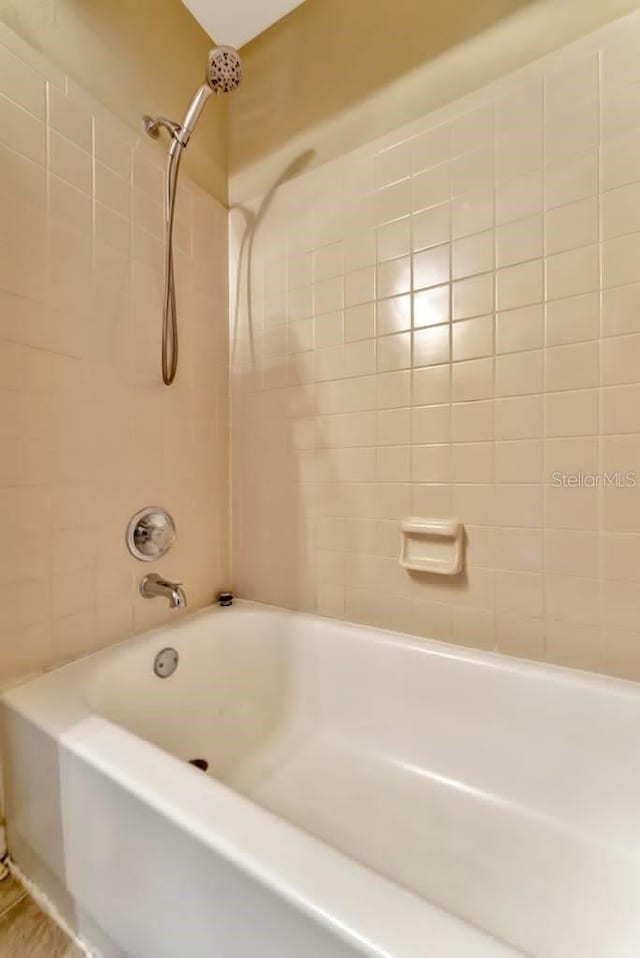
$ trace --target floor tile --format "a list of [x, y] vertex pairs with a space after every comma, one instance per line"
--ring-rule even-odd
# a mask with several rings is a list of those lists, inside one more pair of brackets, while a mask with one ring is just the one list
[[26, 896], [0, 917], [0, 958], [55, 958], [82, 958], [81, 953], [56, 924], [40, 910], [33, 900]]
[[27, 894], [22, 885], [10, 874], [6, 879], [0, 881], [0, 917], [2, 917], [8, 909], [12, 907], [22, 898]]

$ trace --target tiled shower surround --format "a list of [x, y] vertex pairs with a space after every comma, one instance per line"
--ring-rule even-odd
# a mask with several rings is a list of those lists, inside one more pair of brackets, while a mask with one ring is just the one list
[[[260, 600], [502, 652], [640, 679], [640, 15], [634, 14], [445, 109], [323, 167], [287, 180], [231, 217], [233, 256], [241, 265], [232, 312], [233, 510], [234, 585], [241, 594]], [[405, 572], [398, 564], [400, 519], [410, 516], [460, 518], [467, 532], [466, 570], [454, 578]]]
[[157, 569], [184, 582], [191, 608], [209, 603], [228, 582], [227, 339], [227, 210], [184, 178], [178, 209], [176, 265], [181, 327], [181, 369], [170, 391], [160, 381], [163, 155], [126, 128], [5, 27], [0, 28], [0, 682], [46, 667], [122, 638], [171, 616], [166, 602], [141, 599], [136, 584], [147, 569], [128, 555], [123, 539], [129, 516], [146, 505], [163, 504], [175, 515], [179, 540]]

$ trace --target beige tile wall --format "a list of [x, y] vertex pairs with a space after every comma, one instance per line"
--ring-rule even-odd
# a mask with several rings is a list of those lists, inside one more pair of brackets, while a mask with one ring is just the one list
[[[503, 652], [640, 678], [640, 486], [589, 486], [583, 475], [640, 471], [640, 14], [632, 15], [376, 143], [299, 177], [231, 215], [231, 232], [238, 296], [232, 307], [234, 584], [245, 596]], [[398, 564], [400, 518], [410, 515], [460, 517], [468, 534], [466, 572], [455, 579], [405, 573]], [[575, 474], [577, 486], [556, 487], [553, 473]]]
[[227, 581], [227, 214], [223, 207], [185, 179], [183, 184], [177, 228], [177, 268], [181, 320], [181, 368], [171, 390], [159, 384], [162, 199], [163, 180], [156, 154], [5, 27], [0, 30], [0, 533], [0, 682], [45, 667], [114, 641], [169, 617], [165, 602], [141, 600], [136, 591], [139, 577], [150, 568], [128, 557], [123, 536], [129, 516], [144, 505], [159, 503], [173, 511], [180, 535], [173, 552], [156, 568], [184, 582], [192, 608], [207, 603]]
[[[137, 131], [143, 113], [180, 118], [196, 87], [202, 83], [211, 39], [181, 0], [96, 0], [90, 3], [66, 0], [0, 0], [0, 21], [56, 65], [132, 130]], [[227, 97], [211, 98], [198, 124], [198, 136], [193, 138], [182, 160], [182, 168], [201, 186], [227, 206]], [[155, 144], [159, 162], [163, 162], [165, 142], [164, 138]], [[607, 4], [625, 3], [630, 0], [606, 0]]]

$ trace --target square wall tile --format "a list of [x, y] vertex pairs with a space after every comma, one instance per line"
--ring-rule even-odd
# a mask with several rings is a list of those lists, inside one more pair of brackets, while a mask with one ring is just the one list
[[496, 315], [496, 353], [518, 352], [540, 348], [544, 345], [544, 309], [542, 304], [501, 312]]
[[640, 230], [640, 183], [633, 183], [602, 193], [602, 221], [603, 237], [608, 238], [622, 235]]
[[451, 204], [452, 238], [458, 238], [490, 229], [494, 224], [494, 201], [493, 190], [487, 189], [479, 189], [456, 197]]
[[423, 250], [414, 254], [413, 259], [413, 289], [419, 289], [438, 285], [448, 282], [450, 278], [450, 248], [449, 243], [429, 249]]
[[376, 154], [375, 159], [375, 183], [377, 190], [398, 181], [406, 178], [411, 175], [413, 146], [411, 140], [407, 140]]
[[87, 152], [91, 152], [93, 144], [92, 119], [91, 115], [83, 109], [69, 97], [62, 93], [53, 85], [49, 84], [47, 88], [48, 122], [52, 128]]
[[[373, 300], [376, 294], [376, 275], [374, 267], [365, 267], [348, 273], [344, 276], [344, 306], [350, 307]], [[333, 303], [339, 302], [340, 298], [335, 281], [327, 281], [331, 284], [329, 288], [329, 300], [333, 299]], [[320, 309], [319, 306], [326, 306], [326, 299], [319, 304], [316, 295], [316, 313], [334, 311], [330, 309]], [[332, 309], [341, 308], [342, 302], [337, 306]], [[333, 296], [330, 295], [333, 289]]]
[[412, 311], [410, 294], [403, 295], [379, 300], [376, 307], [377, 317], [377, 335], [381, 336], [398, 332], [402, 332], [411, 328], [411, 317]]
[[44, 165], [45, 161], [45, 127], [40, 119], [8, 99], [2, 98], [0, 102], [0, 141], [37, 164]]
[[452, 461], [452, 478], [455, 483], [490, 482], [493, 477], [493, 451], [492, 444], [488, 442], [480, 442], [476, 443], [456, 443], [451, 447]]
[[450, 222], [451, 218], [450, 204], [444, 203], [414, 214], [412, 218], [412, 247], [415, 251], [446, 243], [450, 240], [451, 232]]
[[502, 310], [512, 309], [537, 303], [544, 300], [543, 260], [534, 260], [524, 263], [497, 270], [497, 309]]
[[543, 166], [543, 140], [541, 131], [533, 126], [523, 128], [519, 133], [497, 137], [495, 145], [495, 170], [497, 183], [502, 183], [537, 171]]
[[597, 245], [591, 245], [550, 256], [547, 260], [547, 293], [550, 300], [574, 296], [597, 289], [599, 284], [599, 251]]
[[411, 335], [409, 331], [379, 338], [377, 342], [377, 369], [381, 372], [386, 372], [391, 370], [409, 368], [411, 364]]
[[493, 184], [494, 162], [492, 145], [487, 145], [456, 157], [451, 164], [451, 187], [452, 197], [475, 190], [491, 188]]
[[543, 208], [543, 183], [541, 171], [537, 170], [497, 184], [495, 193], [496, 213], [496, 224], [499, 225], [526, 218], [541, 212]]
[[494, 305], [494, 277], [492, 273], [488, 273], [471, 277], [455, 282], [452, 287], [453, 303], [453, 320], [459, 320], [478, 316], [492, 312]]
[[638, 377], [638, 361], [640, 357], [640, 335], [633, 334], [626, 336], [616, 337], [602, 340], [601, 347], [602, 382], [606, 385], [615, 385], [625, 383], [635, 383]]
[[[322, 281], [333, 277], [342, 275], [344, 271], [344, 249], [342, 241], [330, 244], [321, 247], [315, 251], [313, 261], [314, 278], [316, 282]], [[309, 260], [302, 253], [303, 261], [303, 268], [306, 275], [309, 268]], [[310, 276], [307, 281], [312, 281]], [[291, 278], [291, 268], [289, 274]]]
[[415, 330], [413, 334], [413, 366], [417, 367], [441, 364], [450, 360], [450, 334], [448, 325], [441, 325]]
[[567, 160], [562, 160], [548, 166], [545, 171], [545, 207], [548, 209], [569, 204], [596, 195], [598, 191], [598, 158], [596, 150], [592, 150], [578, 156], [573, 156]]
[[607, 190], [612, 190], [623, 185], [633, 183], [638, 179], [637, 158], [640, 153], [640, 128], [625, 136], [619, 137], [603, 145], [601, 154], [602, 172], [602, 189]]
[[516, 220], [499, 227], [496, 231], [497, 265], [501, 267], [539, 258], [543, 255], [543, 231], [542, 218], [539, 214], [522, 220]]
[[411, 411], [411, 440], [413, 444], [426, 445], [436, 443], [448, 443], [450, 436], [450, 411], [448, 405], [414, 406]]
[[344, 312], [344, 342], [349, 342], [373, 338], [375, 334], [375, 303], [365, 303], [358, 306], [348, 308]]
[[598, 432], [598, 390], [569, 390], [564, 392], [548, 394], [545, 399], [546, 436], [569, 436], [592, 435]]
[[546, 389], [551, 392], [566, 389], [579, 389], [597, 386], [598, 382], [598, 353], [597, 342], [586, 342], [577, 344], [548, 348], [546, 355]]
[[542, 481], [543, 477], [543, 445], [541, 440], [519, 440], [503, 442], [496, 442], [494, 449], [494, 472], [496, 481], [500, 483], [516, 483], [520, 482], [530, 484]]
[[418, 409], [421, 405], [426, 405], [438, 403], [448, 403], [450, 398], [450, 366], [448, 364], [417, 369], [413, 370], [413, 402]]
[[490, 230], [456, 240], [452, 246], [452, 279], [459, 279], [481, 273], [493, 271], [495, 262], [494, 245], [494, 232]]
[[414, 445], [412, 449], [411, 468], [411, 479], [415, 482], [431, 482], [436, 483], [447, 482], [450, 477], [450, 447], [446, 445]]
[[496, 439], [516, 439], [540, 437], [544, 435], [544, 414], [543, 397], [539, 395], [499, 399], [495, 402], [495, 433]]
[[450, 198], [450, 163], [443, 163], [414, 176], [412, 182], [412, 208], [415, 212], [447, 202]]
[[489, 315], [455, 323], [452, 329], [452, 361], [471, 359], [487, 356], [492, 356], [494, 351], [494, 325], [493, 316]]
[[415, 329], [448, 322], [450, 318], [450, 286], [448, 284], [441, 286], [435, 286], [429, 289], [425, 289], [413, 294], [413, 325]]
[[461, 362], [455, 362], [452, 368], [452, 401], [457, 402], [485, 399], [493, 395], [493, 359], [485, 358]]
[[442, 164], [449, 160], [451, 153], [451, 126], [445, 122], [411, 139], [412, 151], [412, 167], [414, 173]]
[[407, 215], [411, 210], [411, 182], [408, 178], [379, 190], [375, 193], [374, 201], [376, 221], [378, 225]]
[[547, 341], [549, 346], [560, 345], [587, 340], [592, 340], [598, 338], [599, 328], [600, 304], [598, 292], [594, 292], [551, 302], [547, 307]]
[[343, 245], [344, 268], [346, 273], [350, 273], [368, 266], [374, 266], [376, 259], [376, 232], [372, 229], [345, 238]]
[[379, 261], [398, 258], [409, 253], [411, 249], [411, 218], [407, 216], [381, 226], [377, 230], [377, 255]]
[[490, 104], [465, 113], [453, 122], [451, 129], [451, 150], [454, 155], [462, 154], [476, 150], [480, 147], [488, 147], [492, 140], [494, 124], [493, 115], [493, 108]]
[[493, 405], [492, 401], [472, 401], [470, 402], [461, 402], [453, 404], [451, 410], [451, 437], [453, 442], [465, 442], [489, 440], [493, 438], [494, 432], [494, 426]]
[[547, 253], [552, 254], [596, 243], [598, 239], [598, 209], [596, 197], [589, 198], [552, 209], [546, 215], [547, 243]]
[[637, 257], [640, 252], [640, 232], [607, 240], [602, 244], [602, 284], [606, 288], [640, 282], [640, 268]]
[[543, 383], [543, 353], [539, 349], [525, 352], [502, 355], [496, 358], [496, 396], [512, 396], [538, 393], [542, 391]]
[[[409, 292], [411, 288], [411, 258], [407, 256], [379, 264], [377, 269], [376, 284], [376, 290], [378, 298], [387, 298]], [[346, 301], [349, 302], [349, 296]]]

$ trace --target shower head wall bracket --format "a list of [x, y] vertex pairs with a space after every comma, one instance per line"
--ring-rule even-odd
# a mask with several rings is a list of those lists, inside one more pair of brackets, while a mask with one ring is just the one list
[[152, 138], [157, 139], [159, 136], [161, 128], [165, 129], [171, 134], [172, 138], [176, 137], [180, 129], [180, 124], [165, 117], [152, 117], [149, 115], [143, 115], [143, 124], [145, 132]]

